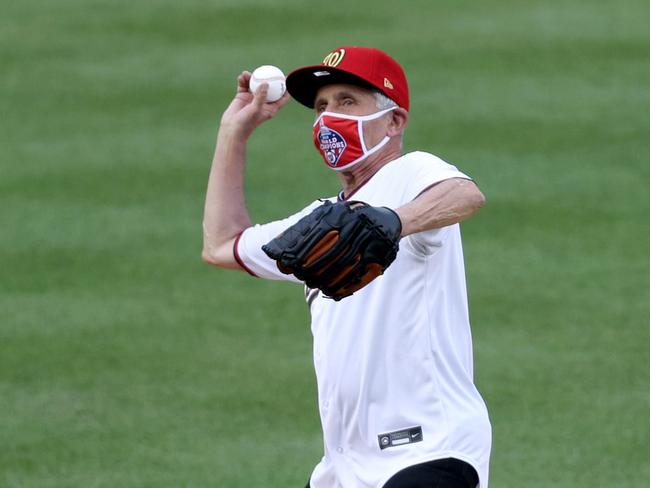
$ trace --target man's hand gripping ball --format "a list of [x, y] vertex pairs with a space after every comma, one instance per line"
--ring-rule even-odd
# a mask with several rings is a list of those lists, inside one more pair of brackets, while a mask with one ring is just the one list
[[275, 260], [280, 271], [286, 274], [293, 274], [311, 288], [318, 288], [327, 296], [337, 301], [354, 293], [383, 273], [396, 257], [402, 228], [400, 219], [394, 211], [385, 207], [374, 207], [358, 201], [332, 203], [327, 201], [261, 248], [270, 257]]

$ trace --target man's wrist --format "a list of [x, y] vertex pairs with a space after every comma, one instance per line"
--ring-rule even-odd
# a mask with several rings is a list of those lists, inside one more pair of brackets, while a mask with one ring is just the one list
[[406, 206], [403, 206], [393, 210], [399, 219], [401, 224], [401, 236], [405, 237], [414, 232], [411, 225], [412, 219], [410, 215], [409, 210]]
[[233, 123], [227, 123], [221, 122], [218, 133], [220, 138], [231, 140], [242, 140], [245, 142], [250, 136], [252, 132], [247, 130], [239, 124]]

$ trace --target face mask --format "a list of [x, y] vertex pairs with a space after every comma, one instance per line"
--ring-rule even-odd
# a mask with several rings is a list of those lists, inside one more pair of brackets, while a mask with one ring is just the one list
[[370, 115], [360, 116], [348, 115], [329, 112], [323, 112], [314, 123], [313, 130], [314, 144], [321, 154], [326, 164], [331, 168], [337, 171], [346, 170], [366, 159], [370, 155], [376, 152], [389, 142], [390, 138], [387, 136], [370, 149], [366, 148], [363, 132], [363, 122], [376, 119], [397, 108], [393, 107]]

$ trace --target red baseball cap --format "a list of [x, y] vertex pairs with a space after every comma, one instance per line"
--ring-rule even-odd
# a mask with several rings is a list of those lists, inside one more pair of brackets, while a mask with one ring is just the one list
[[339, 83], [352, 84], [377, 89], [404, 109], [409, 110], [409, 93], [407, 80], [404, 72], [399, 63], [387, 54], [379, 49], [354, 46], [344, 46], [336, 49], [327, 54], [321, 64], [303, 67], [295, 70], [287, 76], [286, 87], [291, 96], [300, 103], [313, 109], [317, 92], [322, 86]]

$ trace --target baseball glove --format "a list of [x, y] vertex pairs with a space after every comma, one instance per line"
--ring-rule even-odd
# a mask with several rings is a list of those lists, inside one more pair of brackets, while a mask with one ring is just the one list
[[263, 251], [277, 262], [278, 269], [285, 274], [293, 274], [310, 288], [318, 288], [326, 296], [338, 301], [354, 293], [383, 273], [396, 257], [401, 233], [401, 221], [394, 211], [385, 207], [374, 207], [359, 201], [332, 203], [326, 200], [323, 204], [262, 247]]

